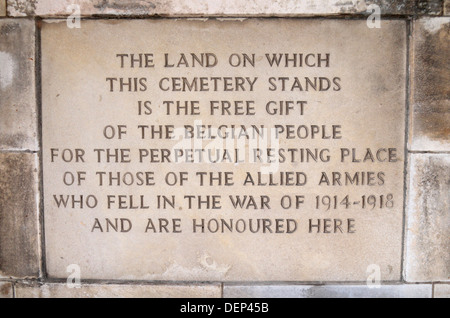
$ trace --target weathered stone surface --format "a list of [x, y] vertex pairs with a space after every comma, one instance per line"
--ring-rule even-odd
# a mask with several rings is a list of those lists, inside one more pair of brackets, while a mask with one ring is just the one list
[[[220, 0], [211, 1], [207, 0], [193, 1], [181, 0], [157, 1], [119, 0], [81, 0], [75, 1], [31, 0], [8, 0], [8, 11], [11, 16], [37, 15], [44, 16], [61, 16], [68, 15], [74, 12], [74, 8], [67, 8], [72, 4], [79, 4], [82, 16], [94, 15], [156, 15], [179, 16], [187, 15], [202, 16], [219, 16], [228, 15], [232, 16], [263, 15], [281, 15], [285, 16], [308, 15], [367, 14], [368, 6], [375, 4], [379, 6], [382, 14], [410, 14], [414, 12], [414, 1], [406, 0], [356, 0], [352, 1], [332, 0], [310, 0], [306, 1], [290, 0], [282, 0], [274, 1], [266, 0], [260, 1]], [[435, 11], [438, 0], [431, 1], [421, 1], [421, 12], [431, 13]]]
[[6, 0], [0, 0], [0, 16], [6, 16]]
[[36, 154], [20, 153], [0, 153], [0, 266], [0, 276], [11, 277], [37, 277], [39, 273], [40, 264], [39, 253], [38, 208], [39, 203], [38, 182], [38, 162]]
[[405, 272], [406, 282], [425, 282], [449, 280], [450, 272], [450, 228], [449, 224], [450, 198], [450, 156], [446, 154], [412, 154], [410, 158], [410, 172], [408, 189], [406, 247]]
[[383, 285], [378, 288], [370, 288], [364, 285], [327, 285], [319, 286], [297, 285], [290, 285], [279, 286], [275, 285], [265, 286], [232, 286], [224, 284], [223, 298], [431, 298], [432, 294], [432, 284], [419, 285], [415, 284], [407, 285]]
[[414, 22], [414, 27], [412, 44], [413, 50], [411, 61], [412, 84], [411, 123], [412, 127], [410, 131], [410, 150], [436, 151], [450, 151], [450, 84], [450, 63], [447, 62], [450, 55], [450, 18], [444, 17], [435, 18], [423, 18]]
[[202, 285], [190, 284], [192, 285], [125, 285], [109, 284], [105, 285], [95, 284], [82, 284], [80, 288], [70, 288], [65, 284], [16, 284], [15, 288], [16, 292], [16, 298], [221, 298], [221, 288], [220, 284]]
[[13, 296], [13, 288], [11, 283], [9, 282], [1, 282], [0, 280], [0, 299], [5, 298], [12, 298]]
[[21, 149], [38, 150], [36, 108], [35, 83], [35, 28], [34, 21], [25, 19], [2, 19], [0, 22], [0, 97], [0, 149], [14, 150]]
[[450, 298], [450, 284], [434, 284], [434, 292], [433, 294], [434, 298]]
[[[406, 26], [404, 21], [383, 21], [382, 29], [368, 29], [365, 21], [264, 19], [239, 21], [145, 20], [82, 21], [82, 29], [68, 29], [65, 23], [44, 23], [42, 27], [43, 149], [47, 270], [50, 277], [65, 278], [67, 265], [78, 263], [85, 279], [258, 281], [287, 280], [350, 281], [366, 280], [368, 265], [379, 264], [382, 280], [400, 280], [403, 208], [406, 42]], [[136, 126], [147, 123], [180, 127], [195, 124], [194, 119], [217, 128], [222, 124], [259, 125], [274, 129], [275, 124], [288, 125], [309, 124], [342, 126], [344, 137], [331, 141], [331, 137], [302, 139], [279, 137], [280, 148], [327, 148], [330, 153], [330, 162], [287, 161], [276, 167], [274, 185], [245, 183], [247, 172], [255, 178], [267, 165], [252, 161], [219, 163], [181, 161], [177, 163], [150, 162], [149, 158], [139, 161], [139, 149], [178, 149], [191, 146], [180, 145], [176, 139], [143, 137]], [[180, 76], [190, 79], [230, 76], [247, 76], [258, 79], [254, 91], [249, 87], [232, 92], [220, 82], [217, 89], [194, 89], [166, 91], [169, 77], [180, 80]], [[266, 53], [321, 52], [330, 54], [330, 67], [270, 67]], [[299, 84], [306, 76], [325, 79], [339, 77], [342, 81], [342, 90], [296, 89], [283, 90], [281, 83], [271, 92], [269, 78], [288, 77], [292, 79], [299, 76]], [[155, 172], [155, 185], [100, 184], [97, 172], [103, 171], [138, 172], [144, 169]], [[216, 67], [164, 67], [165, 52], [174, 58], [181, 52], [213, 52], [219, 61]], [[248, 99], [257, 105], [255, 115], [235, 116], [209, 113], [209, 101]], [[271, 100], [293, 100], [304, 98], [312, 105], [302, 118], [298, 109], [294, 115], [269, 115], [264, 107]], [[201, 116], [167, 115], [162, 102], [173, 99], [198, 100], [201, 106]], [[149, 84], [145, 92], [112, 90], [106, 78], [144, 76]], [[201, 185], [197, 172], [233, 171], [235, 186]], [[153, 52], [155, 67], [141, 68], [122, 66], [118, 54]], [[98, 162], [95, 148], [131, 149], [131, 163]], [[228, 196], [253, 195], [259, 203], [261, 195], [271, 196], [271, 207], [233, 207]], [[187, 204], [186, 195], [223, 195], [220, 209]], [[365, 163], [349, 158], [341, 159], [340, 147], [355, 148], [361, 161], [367, 148], [382, 149], [380, 161], [368, 157]], [[309, 183], [280, 186], [279, 172], [307, 171]], [[255, 67], [233, 68], [227, 63], [233, 53], [242, 51], [255, 56]], [[329, 226], [332, 218], [345, 225], [332, 233], [309, 229], [309, 222], [318, 223], [318, 218], [327, 220]], [[125, 138], [107, 140], [104, 136], [105, 126], [126, 124], [129, 132]], [[316, 195], [339, 195], [339, 203], [348, 195], [349, 204], [337, 204], [328, 211], [323, 204], [315, 205]], [[189, 181], [182, 186], [168, 187], [163, 176], [175, 172], [189, 172]], [[145, 202], [139, 207], [117, 206], [116, 195], [141, 195]], [[86, 171], [86, 183], [70, 186], [62, 182], [66, 171]], [[324, 171], [330, 176], [334, 172], [358, 176], [345, 184], [321, 182]], [[84, 162], [65, 162], [60, 158], [65, 148], [85, 150]], [[137, 115], [136, 109], [139, 98], [150, 98], [155, 111], [149, 117]], [[305, 195], [305, 206], [282, 208], [280, 203], [284, 196]], [[166, 218], [180, 220], [180, 233], [158, 227], [158, 222]], [[71, 202], [66, 206], [59, 199], [95, 195], [98, 203], [93, 198], [86, 206]], [[127, 219], [134, 226], [121, 232], [110, 228], [105, 218], [112, 222]], [[157, 195], [175, 196], [175, 207], [157, 208]], [[295, 220], [296, 230], [287, 234], [287, 223], [275, 231], [274, 224], [278, 221]], [[214, 222], [221, 224], [221, 219], [235, 224], [223, 230], [214, 231]], [[379, 203], [372, 206], [361, 204], [369, 195]], [[387, 160], [387, 148], [395, 149], [395, 159]], [[196, 150], [204, 145], [196, 132]], [[273, 226], [258, 226], [263, 218]], [[366, 170], [372, 174], [370, 182], [364, 176]], [[115, 203], [107, 204], [107, 196], [112, 196]], [[156, 222], [157, 231], [149, 223], [149, 218]], [[356, 233], [346, 225], [354, 222]], [[51, 149], [59, 149], [53, 159]], [[374, 183], [374, 174], [382, 177]], [[253, 223], [254, 234], [250, 229], [250, 219]]]
[[450, 15], [450, 0], [445, 0], [443, 14], [447, 16]]
[[442, 13], [443, 5], [443, 0], [416, 0], [416, 14], [421, 15], [438, 15]]

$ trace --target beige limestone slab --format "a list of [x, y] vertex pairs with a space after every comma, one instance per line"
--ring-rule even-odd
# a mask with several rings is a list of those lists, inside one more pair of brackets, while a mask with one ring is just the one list
[[[74, 12], [74, 8], [69, 5], [78, 5], [83, 16], [94, 15], [170, 15], [175, 16], [179, 15], [218, 16], [229, 15], [233, 16], [252, 15], [260, 15], [264, 16], [283, 15], [291, 16], [296, 15], [326, 15], [349, 14], [362, 14], [371, 13], [370, 5], [378, 5], [382, 14], [399, 15], [413, 13], [415, 8], [413, 2], [408, 0], [357, 0], [351, 1], [329, 0], [310, 0], [306, 1], [288, 0], [271, 1], [267, 0], [250, 1], [230, 0], [199, 0], [195, 1], [181, 0], [167, 0], [163, 1], [145, 0], [74, 0], [70, 1], [34, 0], [8, 0], [8, 9], [11, 16], [37, 15], [46, 16], [60, 16], [69, 15]], [[442, 0], [433, 0], [431, 4], [422, 2], [419, 8], [421, 13], [433, 14], [442, 10], [436, 3]]]
[[407, 211], [407, 225], [405, 251], [405, 279], [409, 282], [429, 282], [448, 281], [450, 277], [450, 237], [449, 233], [450, 189], [450, 156], [446, 154], [410, 154], [410, 160]]
[[6, 16], [6, 0], [0, 0], [0, 16]]
[[28, 284], [22, 283], [15, 286], [16, 298], [221, 298], [221, 288], [219, 284], [205, 284], [201, 285], [197, 284], [183, 285], [130, 285], [108, 284], [82, 284], [78, 287], [69, 288], [67, 284], [59, 284], [55, 283], [45, 284]]
[[324, 285], [320, 286], [300, 285], [277, 285], [255, 286], [235, 286], [225, 284], [224, 289], [224, 298], [431, 298], [432, 294], [432, 284], [412, 284], [390, 285], [371, 286], [361, 285]]
[[415, 13], [418, 15], [439, 15], [442, 13], [443, 9], [444, 1], [446, 0], [417, 0], [415, 4], [411, 4], [415, 6]]
[[448, 84], [450, 80], [450, 67], [448, 61], [448, 57], [450, 53], [450, 17], [428, 17], [414, 21], [412, 42], [411, 71], [411, 96], [412, 102], [410, 138], [409, 150], [420, 151], [450, 151], [450, 89]]
[[13, 290], [12, 283], [8, 282], [0, 282], [0, 299], [11, 298], [13, 298]]
[[[405, 22], [387, 21], [382, 29], [369, 29], [364, 21], [304, 20], [284, 20], [268, 19], [237, 21], [137, 20], [83, 21], [81, 29], [68, 29], [65, 22], [42, 25], [43, 151], [44, 198], [47, 269], [50, 277], [66, 278], [68, 265], [79, 264], [82, 279], [177, 280], [189, 281], [366, 281], [371, 264], [378, 266], [381, 280], [400, 280], [402, 232], [405, 107]], [[280, 148], [325, 149], [330, 158], [329, 162], [301, 162], [300, 157], [291, 162], [281, 163], [275, 172], [303, 172], [308, 178], [306, 185], [286, 186], [243, 186], [247, 171], [256, 178], [257, 173], [277, 166], [249, 162], [239, 163], [151, 163], [149, 157], [139, 163], [139, 149], [176, 149], [184, 147], [177, 140], [143, 139], [137, 125], [199, 125], [198, 119], [205, 125], [264, 125], [268, 128], [274, 125], [341, 125], [342, 139], [279, 139]], [[165, 92], [170, 82], [167, 78], [221, 77], [258, 77], [253, 87], [245, 80], [244, 91], [226, 91], [222, 79], [216, 91]], [[270, 67], [265, 54], [302, 53], [329, 54], [329, 67]], [[128, 172], [154, 172], [155, 186], [99, 185], [98, 172]], [[208, 115], [209, 103], [216, 100], [254, 100], [255, 115], [239, 116]], [[168, 66], [181, 53], [214, 53], [219, 61], [215, 67], [176, 68], [164, 67], [164, 53], [169, 54]], [[337, 82], [332, 90], [313, 88], [282, 91], [280, 81], [275, 91], [269, 90], [271, 77], [290, 77], [290, 88], [296, 76], [305, 87], [305, 78], [330, 78]], [[397, 159], [387, 162], [386, 150], [380, 152], [382, 162], [340, 162], [340, 148], [354, 148], [360, 161], [366, 149], [395, 149]], [[201, 116], [167, 116], [163, 103], [168, 100], [199, 101]], [[147, 78], [145, 92], [110, 92], [111, 77]], [[268, 101], [308, 101], [304, 114], [298, 109], [289, 115], [268, 115], [264, 108]], [[130, 148], [131, 163], [97, 163], [96, 148]], [[336, 233], [309, 233], [309, 219], [340, 219], [343, 224], [355, 224], [354, 230], [336, 228]], [[201, 186], [196, 172], [234, 172], [234, 186]], [[261, 194], [270, 197], [270, 208], [233, 208], [228, 196], [253, 195], [259, 203]], [[333, 172], [358, 176], [360, 182], [371, 172], [371, 184], [346, 185], [320, 183], [324, 173], [330, 178]], [[221, 209], [189, 206], [185, 195], [221, 195]], [[148, 68], [121, 67], [121, 54], [149, 53]], [[76, 206], [58, 207], [57, 202], [61, 195], [92, 196], [88, 203], [92, 208]], [[106, 232], [106, 219], [130, 219], [133, 227], [128, 233]], [[255, 55], [254, 67], [232, 67], [227, 62], [233, 53]], [[170, 225], [167, 233], [148, 231], [148, 220], [167, 219], [181, 225], [177, 228]], [[127, 125], [127, 134], [121, 139], [109, 140], [102, 135], [107, 125]], [[84, 149], [84, 162], [63, 162], [63, 149]], [[189, 180], [182, 186], [165, 186], [165, 175], [186, 172]], [[214, 222], [222, 220], [240, 222], [238, 230], [214, 233]], [[80, 186], [63, 184], [63, 175], [68, 172], [87, 176]], [[174, 208], [158, 209], [156, 203], [157, 195], [176, 196]], [[280, 203], [283, 196], [306, 198], [297, 208], [283, 209]], [[328, 211], [323, 203], [316, 208], [316, 196], [336, 196], [339, 202]], [[117, 195], [134, 196], [134, 205], [143, 198], [137, 209], [131, 209], [130, 201], [119, 210]], [[152, 115], [137, 114], [138, 101], [151, 100]], [[249, 220], [267, 223], [266, 233], [249, 231]], [[374, 207], [362, 206], [363, 197], [376, 196]], [[205, 219], [204, 234], [193, 222], [201, 223]], [[288, 218], [290, 222], [292, 234], [286, 233]], [[349, 205], [340, 204], [348, 194]], [[97, 226], [96, 218], [102, 222], [102, 230]], [[108, 194], [116, 203], [107, 203]], [[276, 234], [275, 222], [282, 226]], [[201, 146], [213, 147], [205, 142]]]
[[450, 284], [434, 284], [434, 288], [433, 297], [436, 298], [450, 298]]
[[35, 88], [35, 24], [33, 20], [27, 19], [1, 19], [0, 24], [0, 124], [0, 150], [38, 150], [36, 93]]
[[36, 154], [24, 153], [0, 153], [0, 263], [0, 277], [38, 277], [40, 272], [40, 250], [39, 215], [39, 195], [38, 184], [39, 168], [38, 157]]

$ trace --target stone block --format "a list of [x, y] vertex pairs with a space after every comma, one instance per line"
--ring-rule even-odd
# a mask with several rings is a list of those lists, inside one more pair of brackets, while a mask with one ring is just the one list
[[7, 277], [35, 277], [39, 276], [40, 270], [40, 253], [39, 248], [40, 244], [39, 227], [39, 213], [38, 168], [39, 166], [36, 154], [22, 153], [0, 153], [0, 272], [0, 276]]
[[405, 277], [407, 282], [428, 282], [449, 280], [450, 272], [450, 228], [449, 224], [450, 198], [450, 154], [411, 154], [410, 160], [407, 208], [407, 218], [405, 265]]
[[[382, 14], [397, 15], [412, 14], [414, 10], [414, 2], [409, 0], [358, 0], [352, 1], [330, 0], [310, 0], [306, 1], [290, 0], [282, 0], [274, 1], [266, 0], [258, 1], [220, 0], [210, 1], [206, 0], [194, 1], [178, 0], [160, 1], [146, 0], [142, 1], [134, 0], [80, 0], [75, 3], [79, 6], [81, 15], [85, 16], [94, 15], [123, 15], [128, 16], [132, 15], [147, 16], [151, 15], [174, 16], [299, 16], [353, 14], [366, 15], [369, 6], [374, 4], [379, 6]], [[44, 0], [8, 0], [8, 10], [10, 16], [66, 16], [75, 12], [75, 7], [69, 7], [70, 3], [62, 1]], [[442, 0], [421, 1], [421, 12], [431, 13], [436, 11], [436, 3]]]
[[443, 0], [416, 0], [415, 7], [415, 14], [418, 15], [439, 15], [442, 13], [443, 5]]
[[288, 285], [280, 286], [276, 285], [262, 286], [234, 286], [224, 285], [224, 298], [431, 298], [432, 288], [431, 284], [421, 285], [412, 284], [410, 285], [382, 285], [378, 288], [370, 288], [364, 285], [327, 285], [319, 286], [297, 285]]
[[450, 284], [434, 284], [434, 292], [433, 294], [434, 298], [450, 298]]
[[411, 71], [411, 123], [409, 149], [415, 151], [450, 151], [450, 84], [450, 63], [447, 62], [450, 55], [450, 17], [427, 17], [415, 21], [412, 42]]
[[6, 0], [0, 0], [0, 17], [5, 16], [6, 16]]
[[1, 282], [0, 280], [0, 299], [5, 298], [12, 298], [13, 296], [13, 288], [12, 283], [8, 282]]
[[0, 22], [0, 97], [0, 150], [38, 150], [38, 136], [35, 80], [35, 25], [33, 20], [23, 19], [2, 19]]
[[[51, 278], [65, 278], [67, 265], [78, 263], [86, 279], [166, 280], [191, 281], [360, 281], [366, 279], [368, 266], [379, 265], [383, 281], [400, 281], [402, 252], [406, 61], [406, 25], [404, 21], [384, 21], [382, 29], [368, 29], [365, 21], [249, 19], [244, 21], [166, 20], [122, 20], [82, 21], [82, 29], [68, 29], [65, 23], [42, 23], [43, 154], [47, 271]], [[346, 135], [332, 141], [330, 136], [311, 138], [279, 135], [280, 149], [306, 147], [302, 149], [326, 148], [330, 155], [326, 162], [301, 162], [300, 157], [280, 164], [275, 173], [262, 175], [259, 185], [257, 179], [263, 165], [249, 160], [242, 148], [239, 163], [208, 162], [208, 156], [202, 156], [202, 162], [193, 162], [187, 157], [164, 162], [157, 160], [144, 168], [151, 158], [140, 160], [137, 154], [151, 144], [152, 149], [178, 149], [188, 147], [168, 139], [141, 135], [137, 126], [145, 120], [182, 129], [187, 125], [196, 124], [196, 131], [201, 130], [200, 121], [214, 128], [237, 123], [241, 124], [227, 133], [235, 139], [242, 126], [249, 132], [253, 129], [247, 123], [275, 130], [272, 124], [289, 125], [294, 129], [300, 122], [328, 127], [339, 125]], [[125, 174], [124, 167], [129, 171], [154, 171], [155, 185], [99, 183], [98, 172], [113, 169]], [[228, 101], [239, 96], [258, 105], [254, 115], [245, 116], [210, 113], [210, 101]], [[298, 110], [289, 116], [269, 115], [264, 107], [271, 101], [304, 98], [313, 105], [303, 118]], [[217, 59], [217, 66], [172, 67], [173, 59], [179, 59], [180, 47], [185, 52], [212, 52]], [[163, 102], [174, 99], [198, 101], [202, 113], [196, 117], [168, 114]], [[316, 67], [286, 65], [283, 52], [304, 52], [301, 56], [319, 56], [308, 52], [322, 52], [323, 59], [328, 53], [330, 64], [315, 62]], [[95, 148], [130, 148], [130, 163], [99, 163]], [[197, 172], [228, 171], [234, 173], [234, 186], [201, 185]], [[128, 77], [145, 76], [147, 92], [122, 91], [112, 77]], [[153, 67], [131, 68], [128, 52], [142, 52], [148, 44], [152, 42]], [[152, 97], [153, 113], [146, 119], [123, 105], [135, 105], [142, 94]], [[210, 208], [186, 201], [193, 195], [223, 195], [221, 208]], [[229, 64], [230, 56], [243, 49], [255, 60], [255, 67], [237, 68]], [[271, 206], [233, 205], [232, 201], [240, 194], [251, 195], [259, 202], [262, 195], [270, 198]], [[130, 127], [126, 139], [105, 140], [104, 127], [117, 124]], [[191, 179], [182, 186], [169, 187], [163, 179], [174, 171], [188, 171]], [[79, 186], [69, 186], [62, 181], [65, 171], [87, 171], [86, 182]], [[64, 148], [83, 148], [84, 162], [68, 162], [60, 159]], [[287, 186], [282, 179], [285, 171], [307, 172], [309, 182], [301, 186], [301, 180]], [[117, 205], [116, 195], [134, 194], [141, 206]], [[281, 206], [287, 196], [293, 197], [300, 193], [305, 196], [305, 206]], [[164, 208], [155, 205], [159, 194], [176, 197], [176, 206]], [[340, 197], [336, 206], [315, 203], [319, 194]], [[60, 201], [91, 194], [89, 205], [74, 204]], [[248, 78], [231, 93], [228, 76], [239, 74], [238, 80]], [[341, 148], [353, 147], [356, 158], [341, 158]], [[201, 80], [202, 84], [190, 84], [181, 91], [181, 75], [188, 82]], [[270, 65], [273, 55], [283, 57], [280, 67]], [[128, 225], [120, 230], [113, 224], [120, 219]], [[342, 175], [342, 181], [329, 182], [332, 175]], [[179, 223], [164, 229], [157, 222]], [[332, 88], [330, 78], [343, 84]], [[284, 87], [279, 78], [290, 80]], [[56, 157], [52, 158], [52, 149], [58, 149]], [[305, 75], [314, 87], [308, 88]], [[273, 184], [266, 183], [271, 175]], [[365, 201], [370, 196], [372, 206]], [[200, 140], [197, 132], [194, 141]]]
[[445, 16], [449, 16], [450, 14], [450, 0], [445, 0], [443, 12], [444, 17]]
[[50, 284], [16, 284], [16, 298], [221, 298], [221, 287], [219, 284], [203, 285], [130, 285], [104, 284], [83, 284], [78, 288], [70, 288], [65, 284], [58, 284], [54, 283]]

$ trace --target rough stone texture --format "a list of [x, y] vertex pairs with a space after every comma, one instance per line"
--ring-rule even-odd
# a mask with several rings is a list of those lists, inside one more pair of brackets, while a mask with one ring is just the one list
[[221, 298], [221, 288], [220, 284], [202, 285], [121, 285], [113, 284], [109, 285], [91, 284], [82, 284], [80, 288], [68, 288], [66, 284], [16, 284], [15, 288], [16, 294], [16, 298]]
[[35, 25], [33, 20], [23, 19], [2, 19], [0, 22], [0, 97], [0, 150], [15, 150], [19, 149], [38, 150], [36, 108], [35, 83]]
[[434, 298], [450, 298], [450, 284], [434, 284], [434, 292], [433, 294]]
[[6, 16], [6, 0], [0, 0], [0, 17], [2, 16]]
[[25, 153], [0, 153], [0, 272], [0, 276], [11, 277], [38, 277], [40, 265], [39, 254], [38, 207], [39, 198], [38, 189], [38, 168], [37, 155]]
[[445, 0], [443, 14], [447, 16], [450, 15], [450, 0]]
[[383, 285], [379, 288], [369, 288], [364, 285], [330, 285], [318, 286], [296, 285], [290, 285], [279, 286], [275, 285], [269, 286], [236, 286], [224, 285], [223, 298], [431, 298], [432, 294], [432, 284], [420, 285], [413, 285]]
[[411, 123], [412, 127], [410, 131], [410, 150], [441, 151], [450, 151], [450, 84], [450, 64], [447, 57], [450, 56], [450, 18], [446, 17], [438, 18], [423, 18], [414, 22], [414, 27], [412, 45], [413, 49], [411, 60], [412, 84]]
[[[310, 0], [306, 1], [292, 0], [279, 0], [275, 1], [265, 0], [242, 1], [238, 0], [203, 0], [197, 1], [175, 0], [164, 1], [160, 0], [125, 0], [80, 0], [72, 1], [36, 0], [8, 0], [8, 11], [10, 16], [40, 15], [38, 16], [62, 16], [70, 14], [75, 11], [67, 8], [70, 4], [79, 4], [82, 16], [86, 16], [94, 14], [99, 15], [154, 15], [181, 16], [185, 15], [204, 16], [218, 16], [277, 15], [289, 16], [306, 15], [367, 14], [368, 6], [372, 4], [379, 5], [382, 14], [396, 15], [410, 14], [414, 13], [414, 1], [408, 0], [354, 0], [350, 1], [334, 0]], [[420, 0], [420, 11], [429, 14], [435, 12], [441, 0], [430, 0], [426, 1]]]
[[[182, 20], [84, 21], [81, 30], [68, 29], [64, 23], [44, 23], [42, 27], [43, 149], [47, 270], [50, 277], [63, 279], [68, 265], [79, 264], [86, 279], [233, 281], [365, 280], [367, 267], [372, 264], [380, 265], [383, 280], [400, 280], [403, 213], [403, 199], [406, 30], [404, 21], [384, 21], [384, 28], [368, 29], [365, 21], [251, 19], [243, 21], [196, 21]], [[290, 99], [305, 96], [314, 105], [305, 117], [305, 123], [341, 124], [346, 135], [339, 140], [304, 140], [280, 138], [280, 146], [284, 148], [309, 147], [329, 147], [333, 158], [327, 163], [285, 162], [277, 171], [308, 171], [309, 183], [301, 188], [289, 186], [243, 186], [247, 170], [255, 177], [262, 165], [246, 161], [232, 167], [227, 163], [154, 163], [149, 166], [140, 163], [136, 153], [149, 145], [133, 127], [144, 120], [122, 105], [133, 105], [140, 94], [112, 92], [104, 79], [112, 74], [127, 77], [131, 74], [145, 74], [153, 84], [147, 92], [154, 105], [160, 105], [168, 98], [199, 100], [203, 114], [194, 118], [214, 127], [237, 122], [257, 124], [298, 124], [299, 114], [282, 117], [269, 117], [263, 108], [269, 100]], [[230, 93], [222, 90], [197, 92], [163, 92], [157, 83], [168, 76], [228, 76], [236, 74], [259, 77], [254, 91]], [[193, 220], [240, 220], [258, 219], [263, 217], [275, 224], [275, 219], [291, 218], [298, 222], [298, 230], [288, 235], [285, 228], [276, 234], [273, 227], [264, 234], [261, 225], [256, 233], [251, 233], [247, 224], [244, 234], [234, 230], [193, 232]], [[326, 91], [292, 92], [270, 92], [267, 86], [269, 76], [298, 77], [300, 73], [310, 76], [342, 76], [342, 92]], [[267, 52], [330, 52], [330, 67], [325, 69], [272, 68], [265, 59]], [[123, 171], [154, 170], [156, 186], [99, 186], [95, 172], [101, 169]], [[384, 171], [385, 181], [377, 185], [318, 186], [323, 171], [350, 171]], [[182, 52], [215, 52], [219, 61], [216, 68], [173, 69], [164, 67], [164, 52], [173, 57]], [[209, 100], [228, 100], [240, 95], [262, 107], [251, 117], [208, 115]], [[396, 148], [398, 158], [393, 162], [371, 162], [356, 164], [341, 161], [338, 147], [354, 147], [359, 150]], [[147, 47], [147, 43], [153, 43], [151, 51], [155, 54], [155, 67], [150, 70], [122, 69], [116, 55], [120, 52], [140, 52]], [[345, 220], [355, 218], [356, 232], [317, 233], [308, 229], [309, 219], [326, 218], [331, 216]], [[130, 148], [133, 152], [131, 164], [98, 163], [93, 148]], [[229, 171], [233, 170], [235, 186], [201, 186], [193, 174], [198, 171]], [[126, 193], [144, 196], [149, 208], [132, 210], [106, 204], [106, 195], [120, 195]], [[260, 199], [259, 195], [271, 195], [271, 209], [234, 208], [227, 196], [244, 194]], [[184, 195], [212, 195], [223, 194], [221, 210], [189, 208]], [[58, 205], [53, 197], [89, 194], [98, 196], [98, 205], [92, 209]], [[335, 208], [332, 212], [314, 208], [316, 194], [350, 196], [351, 206]], [[149, 219], [169, 218], [180, 218], [182, 233], [145, 231]], [[50, 148], [85, 149], [85, 163], [66, 163], [59, 158], [51, 162]], [[134, 227], [127, 233], [94, 229], [95, 217], [106, 226], [104, 218], [129, 218]], [[227, 62], [230, 54], [245, 47], [245, 52], [255, 53], [255, 68], [233, 69]], [[104, 127], [119, 121], [131, 128], [126, 140], [105, 140], [102, 134]], [[152, 119], [162, 125], [183, 126], [194, 122], [184, 116], [167, 116], [163, 109], [155, 108]], [[360, 210], [363, 195], [385, 195], [392, 194], [391, 206]], [[61, 182], [64, 171], [80, 168], [89, 175], [82, 186], [68, 187]], [[189, 171], [191, 181], [181, 187], [165, 186], [164, 176], [171, 171]], [[283, 210], [279, 204], [283, 195], [294, 195], [300, 193], [306, 196], [304, 207]], [[177, 195], [176, 209], [157, 209], [155, 199], [158, 194]], [[177, 141], [156, 138], [150, 142], [153, 149], [180, 149]], [[140, 34], [140, 30], [149, 28], [152, 32]]]
[[407, 222], [405, 268], [405, 277], [407, 282], [420, 282], [443, 281], [449, 280], [450, 272], [450, 217], [449, 213], [450, 205], [450, 154], [411, 154], [410, 159], [410, 170], [407, 206]]
[[13, 296], [13, 288], [11, 283], [9, 282], [0, 282], [0, 299], [5, 298], [12, 298]]
[[438, 15], [442, 13], [443, 5], [443, 0], [416, 0], [416, 6], [415, 13], [418, 15]]

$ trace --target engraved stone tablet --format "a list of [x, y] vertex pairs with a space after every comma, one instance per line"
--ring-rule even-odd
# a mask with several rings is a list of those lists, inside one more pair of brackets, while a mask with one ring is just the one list
[[66, 22], [42, 24], [42, 105], [44, 204], [46, 262], [50, 278], [65, 278], [78, 269], [82, 279], [213, 281], [365, 281], [369, 276], [386, 281], [399, 280], [402, 246], [405, 111], [406, 27], [403, 21], [383, 20], [381, 28], [368, 28], [366, 21], [252, 19], [248, 20], [133, 20], [81, 21], [81, 28], [68, 28]]

